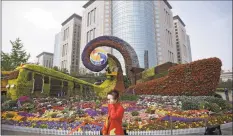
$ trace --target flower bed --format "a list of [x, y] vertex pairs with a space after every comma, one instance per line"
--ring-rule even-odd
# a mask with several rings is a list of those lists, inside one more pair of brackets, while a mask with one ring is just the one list
[[[173, 129], [193, 128], [202, 127], [207, 125], [222, 124], [232, 122], [232, 112], [231, 108], [232, 104], [222, 101], [217, 98], [202, 96], [204, 97], [196, 97], [178, 96], [174, 97], [168, 96], [155, 96], [143, 95], [139, 97], [138, 101], [122, 101], [121, 103], [125, 110], [123, 121], [123, 127], [129, 130], [162, 130], [171, 129], [171, 124]], [[70, 130], [83, 123], [84, 122], [86, 123], [79, 131], [83, 130], [88, 131], [99, 131], [104, 123], [108, 110], [106, 102], [72, 101], [63, 99], [51, 98], [39, 98], [33, 100], [34, 109], [28, 110], [24, 106], [13, 111], [2, 111], [2, 124], [21, 126], [25, 127]], [[186, 102], [198, 103], [197, 109], [183, 109]], [[208, 114], [217, 108], [221, 108], [219, 115], [210, 115]], [[205, 105], [202, 107], [204, 101], [210, 105], [215, 102], [215, 108], [209, 107]]]
[[178, 96], [182, 94], [185, 95], [191, 96], [195, 96], [212, 95], [214, 92], [218, 84], [220, 77], [221, 65], [221, 60], [217, 58], [208, 58], [210, 59], [205, 59], [196, 61], [186, 64], [182, 64], [171, 67], [168, 71], [168, 75], [160, 78], [151, 80], [146, 82], [136, 84], [136, 85], [129, 87], [129, 90], [135, 90], [135, 93], [139, 95], [147, 94], [154, 95], [174, 95]]

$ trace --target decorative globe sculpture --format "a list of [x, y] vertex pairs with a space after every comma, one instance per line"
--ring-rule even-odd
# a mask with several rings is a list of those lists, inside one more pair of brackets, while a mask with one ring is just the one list
[[101, 48], [96, 48], [95, 51], [94, 49], [90, 55], [90, 59], [91, 63], [97, 66], [100, 66], [105, 64], [107, 60], [107, 53]]

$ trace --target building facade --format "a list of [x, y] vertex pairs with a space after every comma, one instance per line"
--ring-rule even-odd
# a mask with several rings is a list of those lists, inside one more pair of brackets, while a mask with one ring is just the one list
[[177, 63], [177, 50], [175, 44], [174, 32], [173, 25], [173, 18], [172, 7], [166, 0], [162, 0], [160, 1], [154, 1], [154, 8], [155, 22], [155, 26], [156, 48], [156, 57], [158, 64], [159, 65], [164, 63], [169, 62]]
[[190, 60], [191, 52], [191, 48], [189, 47], [190, 45], [189, 36], [187, 36], [186, 31], [185, 25], [184, 23], [178, 15], [177, 15], [173, 17], [174, 28], [175, 32], [175, 36], [174, 36], [176, 40], [177, 54], [178, 63], [182, 63], [181, 64], [192, 62]]
[[61, 68], [60, 63], [60, 48], [61, 50], [60, 43], [61, 39], [60, 34], [61, 36], [60, 31], [59, 33], [55, 35], [54, 51], [53, 62], [53, 67], [56, 66], [59, 68]]
[[[121, 38], [132, 46], [137, 54], [139, 62], [139, 64], [141, 68], [145, 68], [145, 60], [144, 56], [149, 59], [147, 59], [146, 67], [153, 67], [157, 64], [155, 52], [156, 52], [155, 37], [154, 15], [154, 12], [153, 1], [112, 1], [112, 35]], [[123, 57], [119, 52], [114, 49], [113, 52], [114, 56], [118, 58], [121, 63], [124, 72], [125, 74], [125, 65]], [[145, 54], [148, 54], [148, 57], [145, 56]]]
[[76, 14], [74, 14], [72, 15], [62, 23], [61, 35], [60, 50], [60, 63], [61, 69], [65, 69], [68, 70], [69, 73], [73, 73], [77, 74], [79, 71], [80, 51], [81, 33], [82, 17]]
[[189, 62], [192, 62], [192, 55], [191, 50], [190, 39], [189, 35], [186, 35], [187, 37], [186, 36], [187, 40], [187, 44], [189, 55]]
[[[85, 9], [83, 13], [81, 49], [81, 53], [82, 52], [86, 44], [91, 40], [99, 36], [105, 35], [109, 35], [116, 36], [122, 39], [130, 44], [135, 50], [138, 56], [139, 62], [141, 68], [149, 68], [161, 64], [168, 62], [178, 63], [178, 50], [176, 44], [176, 37], [175, 33], [174, 24], [175, 19], [173, 19], [172, 7], [166, 0], [156, 1], [99, 1], [93, 0], [89, 1], [83, 6]], [[108, 53], [111, 53], [118, 58], [121, 63], [124, 72], [125, 74], [125, 68], [124, 60], [121, 54], [115, 49], [105, 48]], [[184, 40], [184, 44], [188, 50], [185, 55], [186, 55], [183, 61], [187, 62], [191, 62], [191, 56], [186, 58], [187, 54], [191, 54], [191, 50], [189, 41]]]
[[233, 77], [233, 73], [231, 72], [223, 72], [222, 74], [221, 72], [220, 79], [221, 80], [224, 82], [227, 82], [225, 81], [231, 80], [231, 82], [233, 78], [231, 77]]
[[37, 64], [48, 68], [52, 68], [53, 66], [53, 54], [51, 53], [45, 52], [43, 52], [36, 56], [37, 58]]
[[[111, 1], [97, 1], [93, 0], [88, 2], [82, 7], [86, 9], [83, 11], [82, 24], [82, 34], [80, 51], [82, 52], [87, 43], [91, 41], [93, 39], [100, 36], [107, 35], [111, 35]], [[88, 70], [83, 66], [83, 64], [81, 60], [81, 55], [80, 57], [80, 69], [81, 73], [88, 73], [92, 72]], [[108, 53], [112, 53], [111, 48], [107, 47], [99, 47], [103, 49]]]

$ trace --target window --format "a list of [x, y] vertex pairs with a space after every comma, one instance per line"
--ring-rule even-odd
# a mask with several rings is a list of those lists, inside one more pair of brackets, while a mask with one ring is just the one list
[[177, 29], [174, 30], [177, 31]]
[[90, 33], [90, 40], [94, 39], [93, 38], [93, 30], [91, 30]]
[[80, 31], [80, 26], [78, 26], [78, 37], [80, 37], [81, 29]]
[[78, 59], [76, 59], [76, 65], [78, 65]]
[[93, 14], [94, 13], [90, 12], [90, 26], [92, 23], [92, 18]]
[[87, 44], [89, 41], [89, 30], [87, 33]]
[[177, 26], [174, 27], [177, 28]]
[[87, 22], [87, 26], [89, 26], [89, 24], [90, 12], [88, 13]]
[[80, 89], [80, 85], [78, 83], [74, 83], [74, 88], [79, 89]]
[[49, 61], [47, 59], [46, 63], [46, 67], [50, 66], [49, 65]]
[[179, 42], [176, 42], [176, 44], [179, 44]]
[[32, 79], [32, 72], [28, 72], [27, 77], [27, 81], [31, 81]]
[[96, 7], [94, 10], [94, 20], [93, 18], [94, 22], [95, 23], [96, 10]]
[[67, 29], [67, 39], [69, 36], [69, 26]]
[[66, 45], [66, 54], [67, 56], [68, 48], [68, 42]]
[[49, 77], [48, 76], [44, 76], [44, 83], [47, 84], [49, 83]]
[[68, 82], [67, 81], [63, 81], [63, 86], [68, 86]]
[[93, 38], [95, 38], [95, 27], [93, 30]]
[[175, 33], [178, 34], [178, 32]]

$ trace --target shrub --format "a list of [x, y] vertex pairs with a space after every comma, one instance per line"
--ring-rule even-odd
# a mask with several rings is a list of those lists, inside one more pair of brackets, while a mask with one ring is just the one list
[[226, 108], [227, 110], [227, 103], [228, 105], [227, 101], [220, 98], [210, 97], [206, 97], [208, 98], [204, 99], [210, 103], [216, 103], [219, 107], [220, 105], [221, 109], [225, 110]]
[[142, 121], [141, 118], [137, 117], [133, 120], [138, 121]]
[[220, 112], [221, 111], [220, 106], [217, 106], [219, 105], [215, 103], [211, 103], [210, 106], [210, 110], [214, 112]]
[[136, 95], [125, 94], [123, 95], [119, 98], [123, 101], [137, 101], [139, 97]]
[[15, 115], [11, 113], [7, 113], [6, 116], [8, 118], [13, 118], [14, 116]]
[[199, 107], [198, 103], [197, 103], [190, 101], [186, 101], [182, 103], [182, 110], [198, 110], [199, 108]]
[[46, 124], [42, 124], [41, 123], [40, 128], [48, 128], [48, 125]]
[[206, 101], [202, 101], [201, 103], [200, 101], [199, 108], [200, 109], [205, 109], [210, 110], [210, 108], [211, 108], [209, 103]]
[[126, 128], [128, 125], [128, 123], [124, 122], [122, 125], [122, 127]]
[[139, 112], [135, 111], [134, 110], [131, 114], [133, 115], [131, 116], [138, 116], [139, 114]]
[[51, 116], [51, 118], [56, 118], [57, 117], [57, 113], [52, 113]]
[[197, 96], [205, 96], [213, 94], [218, 84], [220, 77], [221, 66], [222, 64], [220, 59], [216, 58], [208, 58], [210, 59], [205, 59], [196, 61], [186, 64], [182, 64], [171, 67], [168, 71], [168, 75], [161, 77], [157, 79], [151, 80], [143, 83], [139, 83], [133, 86], [130, 86], [129, 89], [130, 90], [134, 89], [136, 94], [143, 95], [143, 94], [152, 95], [154, 94], [159, 95], [171, 95], [176, 96], [184, 94], [186, 95]]
[[222, 99], [222, 96], [219, 94], [216, 93], [215, 92], [214, 97]]

